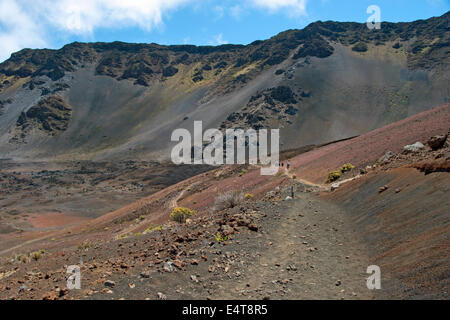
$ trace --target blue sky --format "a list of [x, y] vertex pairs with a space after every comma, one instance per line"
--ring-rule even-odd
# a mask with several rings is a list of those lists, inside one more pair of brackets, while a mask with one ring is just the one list
[[450, 0], [291, 0], [249, 0], [245, 1], [227, 0], [49, 0], [0, 0], [0, 61], [7, 59], [11, 53], [27, 47], [34, 48], [59, 48], [65, 44], [75, 41], [91, 42], [96, 41], [154, 42], [162, 44], [176, 44], [215, 45], [227, 43], [246, 44], [258, 39], [265, 39], [287, 29], [298, 29], [318, 20], [350, 21], [365, 22], [369, 16], [366, 12], [367, 6], [376, 5], [380, 7], [382, 20], [395, 22], [422, 19], [441, 15], [450, 10]]

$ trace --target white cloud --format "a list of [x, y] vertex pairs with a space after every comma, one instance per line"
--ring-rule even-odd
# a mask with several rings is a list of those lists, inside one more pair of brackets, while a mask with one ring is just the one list
[[34, 48], [48, 46], [45, 36], [63, 32], [66, 36], [75, 35], [89, 35], [97, 28], [119, 28], [136, 26], [148, 31], [157, 26], [162, 24], [163, 14], [193, 0], [67, 0], [0, 0], [0, 62], [7, 58], [11, 53], [26, 47]]
[[288, 9], [291, 15], [306, 15], [306, 4], [307, 0], [250, 0], [254, 5], [258, 7], [267, 9], [272, 12], [274, 12], [283, 9]]
[[29, 15], [19, 7], [15, 1], [4, 0], [0, 0], [0, 62], [10, 57], [11, 53], [27, 47], [42, 47], [47, 45], [47, 43], [42, 35], [43, 33], [41, 29]]
[[32, 3], [34, 4], [43, 18], [56, 27], [74, 33], [81, 33], [92, 32], [95, 28], [102, 27], [113, 27], [138, 26], [146, 30], [151, 30], [153, 27], [162, 23], [162, 16], [164, 12], [174, 9], [191, 0], [129, 0], [125, 1], [121, 0], [61, 0], [57, 1], [51, 0], [34, 0]]
[[214, 37], [213, 41], [209, 41], [209, 45], [222, 45], [230, 43], [228, 41], [223, 39], [223, 34], [221, 33], [215, 36]]
[[241, 18], [242, 12], [243, 10], [241, 6], [239, 5], [235, 5], [230, 8], [230, 12], [231, 16], [238, 20]]
[[224, 13], [224, 7], [220, 6], [216, 6], [214, 9], [216, 16], [214, 20], [216, 20], [216, 21], [221, 19], [222, 17], [223, 19]]
[[[189, 4], [194, 8], [211, 2], [204, 0], [56, 0], [0, 0], [0, 62], [8, 58], [11, 53], [27, 47], [31, 48], [54, 47], [56, 39], [64, 38], [68, 39], [74, 36], [81, 36], [92, 37], [94, 31], [99, 28], [118, 29], [128, 27], [138, 27], [144, 30], [149, 31], [156, 27], [163, 25], [163, 16], [185, 4]], [[232, 7], [214, 6], [210, 7], [216, 20], [224, 16], [224, 10], [230, 10], [230, 15], [237, 19], [242, 15], [244, 11], [252, 7], [267, 9], [271, 12], [275, 12], [279, 10], [285, 10], [291, 15], [299, 15], [306, 14], [306, 0], [248, 0]], [[228, 43], [220, 33], [212, 42], [219, 45]]]

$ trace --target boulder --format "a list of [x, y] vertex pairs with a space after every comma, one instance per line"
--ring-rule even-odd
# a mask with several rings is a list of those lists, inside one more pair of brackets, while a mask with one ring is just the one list
[[382, 164], [386, 164], [393, 156], [394, 155], [392, 151], [388, 151], [377, 161]]
[[440, 149], [444, 146], [447, 139], [447, 136], [445, 135], [437, 135], [439, 136], [434, 136], [430, 138], [427, 142], [427, 144], [432, 150], [436, 150]]
[[157, 298], [160, 300], [167, 300], [167, 296], [164, 294], [160, 292], [157, 293]]
[[403, 150], [409, 153], [410, 152], [414, 152], [412, 153], [418, 152], [424, 149], [425, 146], [420, 142], [417, 142], [411, 145], [408, 145], [404, 146]]
[[330, 190], [333, 191], [337, 190], [339, 188], [340, 184], [338, 183], [334, 183], [333, 185], [332, 183]]
[[235, 233], [234, 228], [228, 225], [222, 225], [219, 230], [223, 235], [227, 236]]
[[185, 266], [184, 262], [183, 262], [180, 260], [175, 260], [174, 259], [173, 264], [177, 269], [182, 270], [183, 270], [184, 266]]
[[166, 262], [163, 267], [164, 271], [169, 272], [173, 272], [174, 270], [173, 263], [171, 262]]

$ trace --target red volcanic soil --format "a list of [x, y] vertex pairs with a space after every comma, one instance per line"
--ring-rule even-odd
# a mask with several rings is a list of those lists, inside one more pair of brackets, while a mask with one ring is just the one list
[[30, 222], [33, 227], [39, 229], [48, 229], [60, 227], [67, 227], [73, 225], [79, 224], [88, 220], [90, 220], [89, 218], [67, 214], [61, 213], [49, 213], [45, 214], [39, 214], [33, 215], [28, 218], [28, 222]]
[[424, 142], [432, 136], [447, 133], [450, 128], [450, 103], [410, 117], [403, 120], [386, 126], [373, 131], [350, 140], [343, 141], [320, 148], [298, 156], [292, 159], [291, 163], [296, 174], [300, 177], [307, 180], [318, 183], [324, 183], [329, 172], [337, 169], [345, 163], [351, 163], [356, 166], [361, 166], [373, 163], [388, 151], [396, 152], [400, 152], [404, 146], [419, 141]]
[[[409, 298], [433, 298], [448, 299], [450, 256], [450, 200], [448, 196], [450, 191], [449, 172], [436, 172], [426, 175], [416, 169], [403, 167], [387, 171], [380, 171], [349, 182], [333, 192], [322, 195], [322, 198], [337, 204], [353, 219], [355, 228], [364, 236], [364, 242], [368, 244], [371, 249], [372, 264], [380, 266], [383, 280], [382, 287], [398, 299]], [[388, 186], [387, 190], [381, 193], [379, 191], [382, 186]]]
[[[0, 254], [10, 254], [12, 248], [18, 250], [26, 245], [28, 251], [41, 248], [43, 239], [46, 248], [62, 249], [79, 244], [87, 238], [91, 241], [99, 241], [113, 238], [119, 235], [133, 234], [145, 231], [148, 227], [163, 224], [167, 222], [174, 207], [179, 206], [184, 206], [195, 210], [199, 216], [210, 213], [218, 194], [233, 191], [253, 194], [256, 201], [261, 198], [268, 192], [290, 179], [284, 175], [268, 176], [262, 176], [258, 167], [243, 166], [225, 166], [212, 171], [201, 174], [171, 186], [131, 204], [94, 219], [84, 219], [63, 214], [43, 214], [30, 216], [28, 220], [34, 228], [42, 230], [23, 232], [19, 238], [14, 233], [3, 235], [0, 247]], [[59, 241], [48, 241], [53, 237]]]

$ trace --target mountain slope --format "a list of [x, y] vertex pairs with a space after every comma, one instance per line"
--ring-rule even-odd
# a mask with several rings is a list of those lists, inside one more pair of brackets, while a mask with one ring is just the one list
[[[262, 127], [281, 128], [282, 149], [322, 143], [361, 134], [449, 101], [449, 12], [441, 17], [407, 23], [383, 23], [381, 30], [368, 30], [365, 24], [326, 22], [314, 23], [302, 30], [289, 30], [265, 41], [256, 41], [248, 45], [227, 45], [215, 47], [175, 46], [162, 46], [155, 44], [98, 43], [73, 43], [59, 50], [22, 50], [0, 65], [0, 153], [2, 158], [48, 158], [93, 159], [168, 158], [171, 132], [177, 128], [192, 129], [193, 120], [204, 120], [204, 127]], [[32, 110], [36, 110], [51, 97], [70, 107], [71, 111], [59, 121], [57, 133], [47, 125], [49, 119], [61, 118], [57, 113], [35, 114], [41, 125], [23, 128], [22, 119]]]

